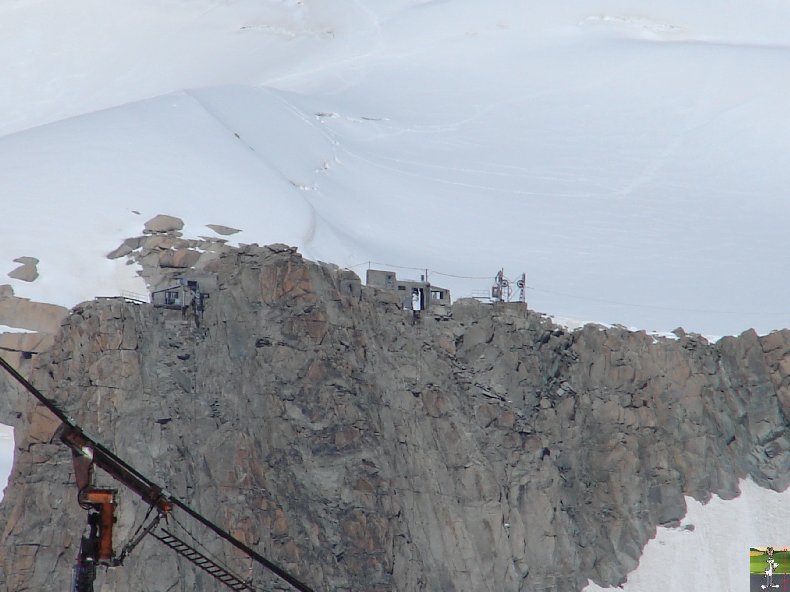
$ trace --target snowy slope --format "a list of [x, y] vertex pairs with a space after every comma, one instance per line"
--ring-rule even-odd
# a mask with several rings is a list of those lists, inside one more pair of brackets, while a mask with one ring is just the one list
[[[591, 583], [582, 592], [598, 592], [621, 589], [625, 592], [659, 592], [689, 590], [702, 590], [741, 591], [749, 590], [749, 547], [773, 546], [778, 548], [787, 546], [787, 525], [790, 518], [790, 490], [780, 493], [764, 489], [748, 480], [740, 482], [741, 494], [738, 498], [726, 501], [714, 496], [705, 506], [692, 498], [686, 498], [688, 511], [679, 529], [659, 528], [657, 535], [646, 547], [636, 570], [629, 575], [628, 580], [621, 588], [603, 588]], [[790, 582], [790, 577], [778, 576], [782, 591]]]
[[[309, 257], [351, 266], [363, 276], [368, 260], [400, 265], [400, 275], [414, 277], [427, 267], [432, 282], [452, 288], [455, 297], [487, 290], [492, 275], [502, 266], [511, 278], [527, 271], [530, 307], [555, 315], [667, 331], [679, 326], [719, 336], [754, 327], [763, 333], [787, 325], [790, 202], [784, 196], [790, 180], [790, 126], [785, 111], [790, 61], [790, 5], [773, 0], [697, 1], [581, 0], [553, 3], [523, 0], [137, 0], [103, 1], [9, 0], [0, 4], [0, 264], [0, 277], [14, 269], [17, 256], [37, 256], [41, 277], [32, 283], [8, 279], [18, 295], [69, 306], [93, 296], [145, 291], [133, 268], [104, 257], [126, 237], [140, 234], [144, 222], [160, 212], [184, 218], [188, 236], [213, 234], [205, 224], [222, 224], [242, 229], [235, 242], [294, 243]], [[691, 540], [696, 533], [672, 532], [659, 535]]]
[[6, 487], [11, 470], [13, 461], [13, 429], [0, 423], [0, 501], [3, 496], [3, 491]]
[[[502, 265], [511, 276], [527, 271], [532, 307], [553, 314], [665, 331], [677, 326], [717, 336], [753, 327], [764, 332], [786, 325], [788, 204], [783, 192], [790, 178], [790, 131], [783, 112], [789, 35], [779, 24], [790, 10], [773, 2], [685, 5], [676, 2], [657, 8], [638, 2], [577, 2], [556, 9], [529, 2], [336, 2], [200, 2], [82, 3], [78, 11], [51, 1], [9, 2], [0, 7], [0, 52], [17, 57], [5, 71], [0, 100], [6, 131], [18, 131], [0, 138], [0, 192], [12, 213], [3, 217], [1, 273], [8, 273], [19, 255], [38, 256], [43, 277], [34, 285], [13, 282], [18, 294], [69, 304], [130, 285], [131, 272], [100, 257], [160, 211], [184, 217], [192, 234], [204, 233], [207, 222], [243, 228], [243, 241], [296, 243], [308, 256], [350, 265], [372, 260], [472, 277], [491, 277]], [[458, 296], [488, 289], [489, 280], [458, 280], [433, 274], [433, 282], [451, 287]], [[73, 119], [23, 131], [65, 116]], [[81, 270], [89, 270], [94, 282], [84, 282]], [[72, 237], [96, 237], [81, 244]]]
[[[240, 235], [241, 240], [276, 234], [284, 242], [300, 243], [308, 233], [311, 221], [310, 205], [270, 163], [260, 158], [201, 106], [189, 93], [184, 92], [71, 119], [0, 139], [0, 159], [3, 163], [2, 194], [15, 196], [5, 207], [9, 223], [3, 239], [18, 254], [30, 253], [40, 259], [41, 279], [27, 289], [20, 281], [15, 284], [18, 294], [70, 306], [96, 295], [118, 294], [119, 288], [144, 293], [142, 281], [134, 282], [135, 270], [126, 267], [123, 261], [109, 261], [105, 255], [120, 244], [124, 236], [138, 236], [145, 221], [160, 211], [178, 213], [195, 233], [214, 234], [204, 226], [210, 223], [239, 223], [254, 218], [254, 232]], [[30, 203], [39, 203], [47, 209], [31, 208]], [[49, 256], [47, 249], [51, 247], [59, 249]]]
[[326, 61], [337, 50], [331, 40], [356, 25], [354, 2], [339, 0], [326, 7], [314, 1], [306, 5], [300, 0], [160, 0], [122, 1], [81, 0], [75, 4], [47, 0], [9, 0], [0, 4], [0, 55], [5, 57], [0, 88], [0, 135], [189, 87], [239, 83], [256, 84], [300, 68], [309, 68], [317, 56]]

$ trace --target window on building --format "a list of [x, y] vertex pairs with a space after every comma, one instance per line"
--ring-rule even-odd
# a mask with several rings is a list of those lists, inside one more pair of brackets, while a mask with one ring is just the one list
[[165, 305], [180, 305], [180, 292], [177, 290], [171, 290], [165, 292]]
[[444, 296], [444, 295], [443, 291], [439, 290], [432, 290], [431, 292], [431, 296], [432, 300], [443, 300]]

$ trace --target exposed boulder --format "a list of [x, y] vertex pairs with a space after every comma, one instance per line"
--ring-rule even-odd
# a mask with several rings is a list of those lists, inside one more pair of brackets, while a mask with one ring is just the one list
[[163, 233], [174, 231], [179, 231], [183, 228], [184, 224], [180, 218], [162, 214], [160, 214], [144, 223], [144, 234]]
[[37, 268], [39, 262], [38, 258], [25, 256], [14, 259], [14, 262], [22, 264], [7, 274], [9, 278], [17, 279], [22, 281], [31, 282], [35, 281], [39, 275]]
[[218, 234], [225, 236], [235, 234], [240, 232], [242, 230], [222, 225], [210, 224], [205, 225]]
[[159, 257], [159, 266], [165, 268], [178, 268], [182, 269], [189, 268], [195, 265], [200, 258], [200, 252], [192, 249], [167, 250], [161, 253]]

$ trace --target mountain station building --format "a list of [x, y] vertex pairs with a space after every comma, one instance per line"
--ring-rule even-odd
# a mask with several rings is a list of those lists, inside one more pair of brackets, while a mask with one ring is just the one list
[[432, 285], [422, 275], [420, 281], [408, 280], [399, 280], [394, 272], [381, 270], [367, 269], [366, 284], [374, 287], [393, 290], [403, 295], [404, 310], [426, 310], [435, 304], [450, 305], [450, 290]]

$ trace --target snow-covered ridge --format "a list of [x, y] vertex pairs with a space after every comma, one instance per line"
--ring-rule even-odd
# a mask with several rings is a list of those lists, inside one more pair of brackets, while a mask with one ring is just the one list
[[[678, 211], [700, 213], [688, 218], [671, 213], [681, 202], [669, 198], [664, 205], [650, 197], [666, 177], [647, 170], [626, 187], [631, 197], [564, 193], [583, 178], [531, 176], [528, 170], [553, 167], [554, 156], [539, 150], [517, 168], [492, 162], [474, 162], [466, 144], [446, 143], [451, 137], [483, 131], [472, 122], [435, 127], [430, 133], [378, 109], [342, 109], [332, 102], [242, 86], [176, 94], [75, 119], [0, 139], [0, 151], [8, 167], [0, 181], [4, 193], [22, 197], [8, 206], [15, 224], [6, 230], [6, 273], [16, 266], [12, 261], [22, 253], [37, 256], [42, 277], [34, 284], [14, 283], [19, 295], [70, 305], [93, 296], [120, 290], [142, 291], [133, 270], [103, 259], [124, 238], [135, 234], [146, 219], [162, 211], [183, 217], [192, 236], [203, 234], [209, 222], [241, 227], [240, 242], [282, 242], [298, 245], [308, 256], [347, 265], [368, 259], [388, 260], [468, 276], [486, 276], [503, 264], [510, 270], [527, 270], [531, 306], [548, 312], [666, 331], [678, 326], [714, 334], [736, 333], [753, 325], [764, 333], [785, 323], [778, 291], [759, 289], [764, 284], [784, 281], [767, 270], [781, 261], [781, 235], [770, 230], [781, 218], [768, 214], [774, 199], [753, 206], [746, 219], [765, 212], [761, 225], [726, 230], [741, 219], [724, 217], [727, 209], [739, 211], [740, 205], [715, 193], [700, 195], [699, 202]], [[28, 231], [41, 225], [40, 213], [27, 204], [49, 200], [54, 190], [62, 197], [47, 206], [58, 225], [47, 227], [46, 242]], [[488, 282], [449, 282], [458, 297], [487, 287]], [[512, 160], [523, 148], [493, 146], [502, 161]], [[699, 224], [708, 224], [705, 242], [688, 242]], [[664, 222], [636, 230], [650, 211]], [[418, 148], [427, 151], [419, 162], [404, 153]], [[93, 282], [78, 281], [89, 265]], [[770, 262], [768, 267], [749, 265], [754, 258]], [[447, 159], [469, 159], [470, 165], [450, 164]], [[327, 112], [344, 114], [333, 119], [322, 115]], [[735, 268], [743, 277], [731, 283]], [[540, 191], [523, 190], [525, 182]]]
[[[667, 332], [678, 326], [705, 334], [732, 334], [753, 326], [763, 333], [787, 325], [784, 270], [790, 250], [786, 232], [790, 132], [783, 124], [787, 51], [786, 8], [771, 2], [710, 3], [572, 2], [559, 6], [501, 0], [495, 4], [397, 1], [281, 2], [180, 2], [107, 5], [91, 0], [79, 12], [51, 1], [9, 3], [0, 8], [0, 48], [14, 59], [0, 101], [8, 132], [72, 116], [79, 116], [0, 138], [0, 191], [8, 200], [0, 273], [9, 273], [17, 256], [35, 256], [41, 276], [34, 284], [13, 281], [18, 295], [70, 305], [94, 295], [142, 290], [133, 270], [103, 257], [156, 213], [170, 213], [186, 220], [185, 234], [199, 237], [210, 222], [240, 228], [239, 242], [296, 244], [308, 257], [349, 265], [372, 259], [471, 277], [492, 276], [500, 268], [527, 272], [531, 307], [551, 314]], [[445, 281], [457, 297], [487, 290], [489, 281]], [[37, 44], [32, 46], [25, 22], [37, 22]], [[652, 43], [654, 37], [683, 43]]]

